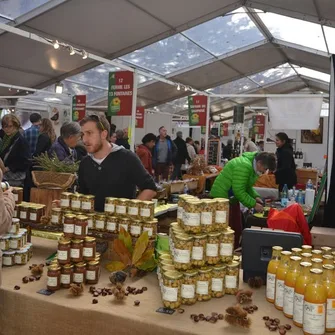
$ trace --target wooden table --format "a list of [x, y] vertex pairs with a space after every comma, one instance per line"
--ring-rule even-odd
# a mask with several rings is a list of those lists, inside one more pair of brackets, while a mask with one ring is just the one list
[[211, 187], [213, 183], [216, 178], [219, 174], [219, 171], [218, 173], [210, 174], [204, 174], [200, 176], [191, 175], [187, 174], [183, 175], [183, 179], [198, 179], [198, 186], [195, 192], [197, 193], [195, 194], [201, 194], [205, 192], [206, 186], [206, 182], [208, 179], [211, 185], [210, 185]]

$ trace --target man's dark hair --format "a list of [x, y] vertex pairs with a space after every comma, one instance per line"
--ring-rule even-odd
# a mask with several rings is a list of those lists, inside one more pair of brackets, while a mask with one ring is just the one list
[[62, 126], [60, 130], [60, 134], [63, 139], [68, 139], [69, 137], [78, 135], [81, 133], [81, 129], [79, 124], [76, 122], [65, 122]]
[[145, 146], [145, 144], [150, 142], [152, 141], [156, 141], [156, 135], [153, 134], [153, 133], [149, 133], [145, 135], [142, 139], [142, 142]]
[[193, 141], [194, 140], [190, 137], [187, 137], [185, 141], [187, 142], [185, 143], [189, 143]]
[[269, 170], [271, 171], [275, 171], [276, 169], [276, 159], [274, 153], [262, 152], [260, 153], [259, 153], [255, 156], [256, 162], [260, 162], [264, 168]]
[[39, 122], [42, 118], [40, 114], [36, 113], [32, 113], [29, 118], [31, 123], [33, 124]]

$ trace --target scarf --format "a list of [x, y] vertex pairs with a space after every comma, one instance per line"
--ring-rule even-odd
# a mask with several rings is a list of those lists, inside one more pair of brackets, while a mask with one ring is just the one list
[[11, 142], [13, 138], [17, 133], [18, 132], [16, 132], [11, 135], [7, 135], [5, 134], [0, 145], [0, 154], [2, 154], [7, 147], [10, 146]]

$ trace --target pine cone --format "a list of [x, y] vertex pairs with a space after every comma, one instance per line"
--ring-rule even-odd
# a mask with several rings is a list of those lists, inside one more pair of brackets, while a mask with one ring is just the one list
[[226, 309], [226, 313], [232, 316], [242, 318], [247, 317], [247, 315], [248, 315], [246, 311], [242, 309], [240, 305], [237, 305], [229, 307]]
[[239, 290], [236, 294], [236, 299], [239, 304], [246, 304], [246, 303], [250, 304], [252, 302], [252, 298], [253, 292], [249, 290]]
[[121, 283], [117, 283], [115, 287], [112, 290], [113, 295], [116, 300], [120, 301], [124, 300], [126, 296], [125, 294], [126, 292], [122, 284]]
[[31, 267], [31, 274], [36, 277], [37, 276], [41, 276], [43, 273], [44, 268], [44, 264], [40, 264], [40, 265], [33, 264]]
[[247, 329], [250, 328], [251, 324], [251, 319], [247, 317], [243, 318], [238, 318], [228, 314], [226, 314], [225, 317], [225, 321], [231, 325], [235, 326], [239, 326]]
[[78, 296], [82, 294], [84, 291], [84, 285], [82, 284], [71, 284], [69, 289], [70, 293], [74, 296]]

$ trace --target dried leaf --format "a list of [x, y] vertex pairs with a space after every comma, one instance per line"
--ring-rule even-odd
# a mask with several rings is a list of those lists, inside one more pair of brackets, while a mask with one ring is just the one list
[[130, 265], [131, 263], [131, 255], [129, 251], [126, 247], [123, 241], [116, 239], [113, 243], [113, 247], [114, 251], [118, 254], [125, 266]]
[[132, 240], [132, 239], [129, 233], [122, 227], [121, 226], [121, 231], [120, 231], [118, 239], [122, 241], [129, 251], [131, 255], [133, 251]]
[[138, 266], [137, 266], [140, 270], [147, 271], [153, 271], [156, 267], [157, 266], [156, 261], [153, 256], [150, 259], [142, 263]]
[[148, 248], [143, 254], [141, 258], [139, 259], [137, 263], [133, 264], [137, 267], [138, 267], [143, 263], [144, 263], [152, 258], [154, 254], [154, 249], [152, 248]]
[[109, 271], [112, 272], [122, 270], [125, 268], [125, 264], [122, 262], [117, 261], [113, 261], [109, 263], [104, 267]]
[[146, 230], [145, 232], [143, 232], [137, 240], [135, 246], [132, 257], [132, 264], [136, 264], [141, 258], [143, 255], [143, 254], [147, 248], [149, 242], [149, 238], [148, 233]]

